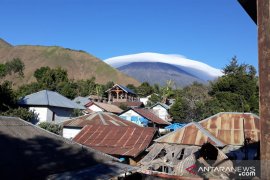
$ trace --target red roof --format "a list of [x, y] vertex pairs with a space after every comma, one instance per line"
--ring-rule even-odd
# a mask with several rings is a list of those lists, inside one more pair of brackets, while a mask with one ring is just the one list
[[94, 113], [82, 116], [63, 122], [63, 126], [66, 127], [83, 127], [87, 125], [106, 125], [123, 126], [135, 126], [137, 127], [138, 125], [130, 121], [125, 120], [116, 115], [112, 113], [104, 112], [96, 112]]
[[100, 151], [112, 155], [116, 155], [136, 157], [149, 146], [153, 138], [156, 131], [154, 128], [146, 127], [135, 127], [115, 126], [93, 125], [87, 125], [81, 130], [79, 134], [75, 136], [74, 141], [84, 145]]
[[133, 108], [131, 109], [133, 110], [142, 116], [151, 121], [157, 124], [167, 125], [171, 124], [170, 123], [160, 118], [153, 113], [149, 110], [145, 109]]

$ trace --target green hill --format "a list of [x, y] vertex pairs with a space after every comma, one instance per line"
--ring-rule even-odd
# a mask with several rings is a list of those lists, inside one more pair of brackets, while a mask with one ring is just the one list
[[24, 72], [25, 76], [23, 80], [17, 79], [14, 80], [15, 86], [16, 86], [35, 81], [35, 79], [33, 76], [35, 70], [39, 68], [44, 66], [48, 66], [52, 68], [61, 67], [67, 70], [69, 75], [69, 78], [77, 80], [82, 79], [88, 79], [94, 76], [96, 78], [96, 82], [101, 83], [105, 83], [109, 81], [125, 85], [130, 84], [139, 85], [140, 83], [136, 80], [124, 74], [108, 65], [99, 59], [83, 51], [78, 51], [60, 47], [56, 46], [29, 46], [27, 45], [13, 46], [0, 38], [0, 64], [10, 60], [14, 58], [20, 58], [24, 62], [25, 66]]

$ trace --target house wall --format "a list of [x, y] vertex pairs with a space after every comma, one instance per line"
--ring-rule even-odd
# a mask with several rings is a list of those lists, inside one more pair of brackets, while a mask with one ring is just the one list
[[132, 110], [130, 110], [120, 115], [120, 117], [126, 120], [132, 121], [133, 122], [141, 126], [143, 126], [143, 124], [142, 124], [138, 121], [135, 122], [131, 120], [134, 118], [134, 117], [138, 119], [143, 118], [143, 117], [134, 111]]
[[92, 105], [87, 108], [95, 112], [99, 112], [104, 111], [104, 110], [94, 104]]
[[81, 130], [82, 129], [74, 128], [68, 128], [64, 127], [63, 130], [63, 137], [67, 138], [68, 139], [73, 139]]
[[34, 111], [37, 115], [38, 113], [38, 122], [45, 122], [47, 120], [48, 108], [46, 107], [29, 107], [29, 110], [32, 111]]
[[160, 105], [156, 105], [156, 106], [152, 108], [155, 114], [160, 118], [164, 120], [167, 120], [168, 115], [169, 115], [167, 110], [163, 107]]
[[[38, 114], [38, 122], [59, 122], [64, 120], [69, 119], [71, 118], [73, 113], [73, 109], [64, 108], [56, 107], [29, 107], [29, 110], [31, 110]], [[55, 121], [52, 121], [54, 112], [55, 114]]]
[[48, 114], [48, 121], [52, 121], [53, 115], [53, 111], [55, 114], [55, 122], [59, 122], [64, 120], [71, 119], [72, 117], [72, 116], [74, 109], [65, 108], [55, 107], [50, 107], [49, 110], [50, 112]]

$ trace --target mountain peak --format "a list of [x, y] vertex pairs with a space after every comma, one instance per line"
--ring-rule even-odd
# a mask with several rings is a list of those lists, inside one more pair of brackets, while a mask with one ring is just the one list
[[0, 48], [5, 47], [11, 47], [13, 46], [1, 38], [0, 39]]

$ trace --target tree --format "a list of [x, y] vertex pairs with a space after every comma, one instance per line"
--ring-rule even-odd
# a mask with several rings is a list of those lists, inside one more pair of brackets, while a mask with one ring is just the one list
[[156, 103], [161, 101], [162, 99], [163, 98], [159, 95], [154, 93], [154, 94], [151, 95], [149, 99], [150, 103], [151, 104], [147, 104], [150, 106]]
[[78, 88], [77, 86], [78, 95], [83, 96], [83, 97], [88, 96], [95, 93], [96, 92], [96, 88], [95, 77], [92, 77], [92, 78], [85, 80], [81, 80], [77, 81], [77, 84]]
[[137, 92], [137, 88], [132, 84], [128, 84], [126, 87], [130, 89], [131, 90], [133, 90], [136, 94]]
[[195, 82], [189, 86], [185, 87], [182, 92], [182, 97], [185, 101], [187, 104], [187, 110], [185, 116], [186, 120], [193, 121], [197, 121], [201, 120], [201, 109], [205, 104], [205, 103], [210, 97], [208, 93], [209, 91], [209, 87], [205, 85]]
[[62, 131], [62, 127], [60, 125], [47, 122], [42, 122], [37, 125], [42, 128], [55, 134], [56, 134], [60, 135]]
[[166, 80], [166, 86], [161, 89], [162, 95], [162, 102], [165, 103], [166, 103], [167, 99], [173, 96], [174, 96], [173, 85], [174, 87], [174, 82], [172, 80], [168, 80], [167, 82]]
[[39, 83], [43, 86], [44, 89], [53, 90], [54, 92], [57, 88], [57, 85], [60, 83], [67, 82], [69, 81], [67, 73], [68, 72], [60, 67], [56, 68], [57, 69], [52, 69], [48, 67], [42, 67], [38, 69], [34, 72], [34, 75]]
[[175, 101], [175, 102], [171, 107], [169, 110], [170, 115], [171, 115], [174, 122], [190, 122], [186, 120], [186, 116], [187, 106], [186, 102], [180, 97], [178, 97]]
[[18, 75], [22, 77], [24, 76], [23, 70], [24, 71], [25, 66], [23, 62], [18, 58], [16, 58], [12, 59], [12, 60], [5, 63], [6, 68], [5, 66], [5, 68], [7, 73], [11, 75], [12, 73], [16, 74], [16, 73], [20, 74]]
[[[253, 66], [244, 64], [239, 65], [235, 56], [230, 63], [230, 64], [225, 67], [223, 71], [224, 71], [224, 76], [220, 77], [216, 82], [211, 82], [211, 91], [208, 93], [219, 101], [225, 103], [221, 104], [225, 110], [237, 111], [241, 110], [245, 112], [249, 112], [258, 113], [259, 106], [258, 85], [257, 87], [258, 82], [258, 78], [256, 76], [256, 70]], [[234, 101], [236, 100], [241, 102], [241, 109], [237, 108], [237, 106]], [[231, 107], [228, 109], [229, 105]], [[227, 107], [225, 104], [226, 101]]]
[[0, 84], [0, 112], [2, 112], [6, 111], [11, 108], [14, 108], [16, 105], [16, 98], [14, 93], [11, 87], [11, 83], [7, 81], [3, 82], [5, 83]]
[[140, 97], [145, 97], [153, 93], [153, 89], [148, 82], [144, 82], [137, 88], [137, 92]]
[[28, 111], [28, 109], [20, 107], [16, 108], [12, 109], [12, 108], [6, 111], [1, 113], [2, 116], [7, 116], [18, 117], [24, 120], [29, 122], [37, 120], [38, 116], [34, 111]]

